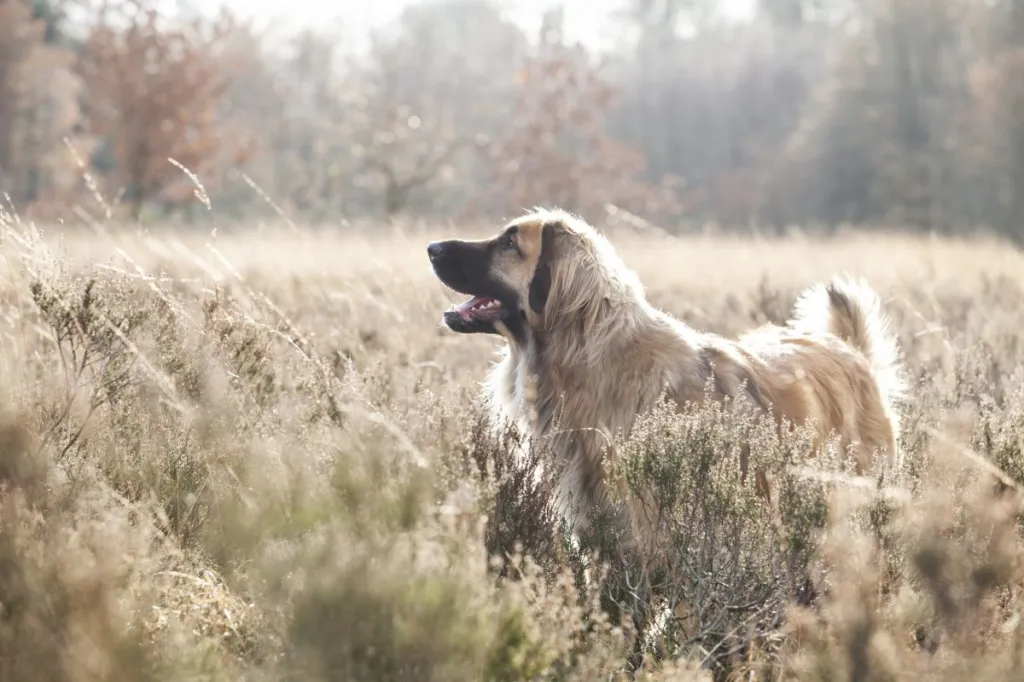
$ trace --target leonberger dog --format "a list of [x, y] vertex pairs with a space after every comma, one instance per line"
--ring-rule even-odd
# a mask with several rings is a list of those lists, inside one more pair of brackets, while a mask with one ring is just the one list
[[897, 344], [876, 293], [863, 283], [835, 279], [803, 291], [786, 326], [766, 325], [733, 340], [696, 330], [649, 304], [637, 275], [626, 266], [608, 240], [578, 216], [559, 210], [534, 210], [506, 224], [497, 235], [485, 240], [449, 240], [430, 243], [426, 250], [435, 275], [448, 287], [472, 298], [444, 312], [443, 323], [455, 333], [501, 335], [507, 342], [486, 383], [486, 393], [499, 418], [517, 424], [529, 437], [544, 439], [561, 460], [559, 486], [564, 511], [577, 531], [585, 526], [588, 512], [607, 503], [605, 457], [614, 457], [614, 437], [628, 437], [636, 418], [666, 396], [679, 405], [705, 400], [743, 397], [778, 423], [812, 424], [821, 444], [833, 436], [865, 467], [879, 452], [890, 466], [897, 454], [899, 419], [894, 405], [904, 388]]

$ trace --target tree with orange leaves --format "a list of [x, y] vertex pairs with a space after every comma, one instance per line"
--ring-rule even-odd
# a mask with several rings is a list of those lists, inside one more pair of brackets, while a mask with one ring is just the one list
[[602, 76], [583, 47], [566, 45], [561, 32], [562, 16], [556, 12], [547, 15], [542, 26], [538, 50], [518, 76], [518, 100], [513, 124], [508, 133], [491, 147], [490, 153], [496, 173], [496, 186], [511, 203], [511, 210], [540, 203], [553, 205], [594, 217], [612, 207], [662, 217], [680, 213], [683, 208], [670, 179], [658, 187], [642, 178], [646, 163], [642, 153], [610, 137], [606, 132], [604, 116], [613, 101], [615, 90]]
[[83, 48], [79, 69], [89, 95], [84, 109], [85, 119], [92, 132], [106, 139], [114, 160], [113, 179], [122, 189], [133, 216], [138, 219], [146, 202], [157, 198], [182, 179], [182, 167], [201, 177], [203, 170], [236, 143], [218, 124], [217, 110], [228, 86], [228, 67], [222, 59], [237, 21], [225, 10], [212, 22], [199, 19], [172, 22], [162, 16], [148, 0], [117, 0], [105, 3]]

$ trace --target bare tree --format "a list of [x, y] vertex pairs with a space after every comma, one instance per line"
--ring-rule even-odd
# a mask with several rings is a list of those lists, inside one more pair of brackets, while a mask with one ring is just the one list
[[0, 189], [7, 192], [23, 208], [38, 209], [41, 203], [51, 204], [65, 199], [78, 179], [76, 171], [69, 163], [62, 141], [70, 137], [80, 149], [88, 150], [88, 143], [75, 131], [79, 120], [78, 98], [81, 84], [72, 71], [75, 55], [57, 42], [54, 27], [55, 18], [48, 16], [60, 8], [34, 7], [23, 0], [2, 0], [0, 4]]
[[975, 154], [971, 159], [991, 182], [996, 191], [989, 197], [988, 212], [993, 215], [993, 221], [1017, 239], [1024, 239], [1024, 80], [1024, 3], [1019, 0], [1006, 0], [995, 4], [987, 18], [985, 56], [971, 67], [971, 82], [975, 108], [971, 119]]
[[13, 176], [13, 146], [18, 117], [24, 105], [23, 100], [25, 92], [25, 68], [33, 53], [42, 43], [44, 27], [41, 22], [34, 21], [29, 3], [23, 0], [0, 0], [0, 190], [9, 191]]
[[361, 89], [367, 105], [360, 114], [355, 129], [356, 151], [365, 163], [364, 168], [379, 176], [382, 185], [383, 211], [388, 217], [399, 213], [409, 201], [410, 193], [432, 181], [468, 147], [472, 139], [460, 133], [443, 105], [424, 95], [403, 92], [400, 79], [402, 63], [406, 63], [409, 46], [401, 41], [390, 45], [378, 40], [373, 47], [373, 64]]

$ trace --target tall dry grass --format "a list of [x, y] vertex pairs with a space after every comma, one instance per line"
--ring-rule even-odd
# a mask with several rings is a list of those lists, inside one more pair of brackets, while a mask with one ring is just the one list
[[[492, 434], [482, 418], [477, 391], [497, 340], [453, 335], [439, 326], [440, 312], [456, 298], [433, 280], [422, 247], [438, 230], [410, 229], [355, 233], [273, 229], [214, 234], [131, 229], [41, 230], [5, 215], [2, 225], [0, 368], [0, 680], [609, 680], [629, 677], [630, 625], [615, 606], [629, 593], [628, 567], [594, 560], [607, 537], [568, 543], [548, 505], [551, 489], [533, 476], [542, 448], [523, 457], [517, 433]], [[640, 680], [1008, 680], [1020, 678], [1024, 408], [1021, 327], [1024, 316], [1024, 258], [999, 243], [939, 241], [882, 234], [819, 239], [672, 238], [618, 232], [610, 236], [645, 282], [652, 301], [701, 328], [731, 335], [766, 320], [783, 320], [801, 287], [837, 271], [866, 275], [884, 295], [906, 356], [912, 390], [904, 410], [904, 467], [884, 490], [828, 461], [809, 460], [800, 434], [781, 442], [719, 409], [651, 414], [624, 448], [623, 474], [660, 506], [668, 539], [651, 579], [649, 628]], [[782, 480], [781, 524], [775, 524], [753, 492], [737, 484], [735, 449], [739, 436], [754, 436], [757, 454]]]

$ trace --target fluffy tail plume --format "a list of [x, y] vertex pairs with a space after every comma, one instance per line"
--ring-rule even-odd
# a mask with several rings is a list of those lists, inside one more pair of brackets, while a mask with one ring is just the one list
[[829, 332], [839, 337], [861, 352], [866, 358], [884, 399], [888, 402], [903, 397], [906, 387], [896, 336], [889, 330], [889, 322], [877, 293], [864, 280], [854, 281], [835, 278], [827, 284], [820, 284], [807, 289], [797, 301], [791, 326], [795, 329], [808, 332]]

